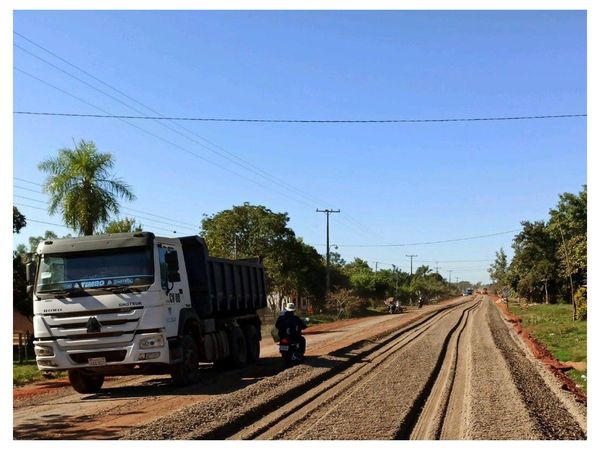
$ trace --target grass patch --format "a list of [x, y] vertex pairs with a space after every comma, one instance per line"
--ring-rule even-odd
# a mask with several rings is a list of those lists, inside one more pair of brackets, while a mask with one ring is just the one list
[[[13, 363], [13, 386], [18, 387], [44, 379], [41, 371], [39, 371], [36, 363], [29, 361], [23, 364]], [[59, 378], [67, 375], [67, 371], [56, 371], [52, 373], [52, 378]]]
[[[556, 304], [552, 305], [534, 304], [527, 306], [510, 303], [510, 311], [520, 317], [524, 328], [539, 341], [561, 362], [587, 362], [587, 321], [572, 321], [572, 306], [568, 304]], [[573, 369], [568, 371], [567, 375], [575, 381], [583, 390], [587, 390], [587, 370], [580, 371]]]
[[566, 375], [574, 381], [583, 391], [587, 393], [587, 370], [583, 371], [573, 369], [566, 372]]
[[42, 372], [38, 370], [36, 363], [27, 363], [23, 364], [13, 364], [13, 386], [21, 386], [42, 379]]

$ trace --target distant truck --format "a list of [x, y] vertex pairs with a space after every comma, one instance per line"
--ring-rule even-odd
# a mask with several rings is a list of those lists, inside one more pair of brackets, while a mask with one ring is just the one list
[[463, 296], [468, 296], [473, 294], [473, 288], [466, 288], [463, 292]]
[[27, 266], [27, 275], [34, 306], [34, 346], [38, 368], [44, 371], [68, 370], [71, 386], [81, 394], [100, 391], [105, 375], [156, 374], [170, 374], [176, 385], [186, 385], [199, 381], [199, 362], [214, 362], [220, 367], [239, 367], [258, 361], [260, 353], [261, 322], [256, 310], [267, 306], [264, 268], [259, 260], [228, 260], [209, 256], [205, 241], [198, 236], [175, 238], [158, 237], [148, 231], [42, 241], [38, 246], [34, 261]]

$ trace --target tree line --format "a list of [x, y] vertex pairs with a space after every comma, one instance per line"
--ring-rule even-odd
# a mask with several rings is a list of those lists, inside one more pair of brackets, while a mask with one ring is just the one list
[[587, 316], [587, 187], [585, 184], [578, 194], [566, 193], [561, 194], [555, 207], [550, 208], [547, 220], [529, 221], [521, 222], [522, 229], [515, 237], [512, 244], [514, 255], [510, 263], [502, 247], [496, 254], [495, 260], [488, 270], [491, 278], [497, 287], [509, 287], [515, 295], [524, 298], [527, 302], [550, 303], [571, 303], [573, 307], [573, 319], [585, 320]]
[[[420, 295], [427, 302], [458, 293], [457, 286], [446, 282], [443, 277], [426, 266], [418, 267], [412, 275], [397, 269], [374, 270], [360, 257], [346, 263], [337, 252], [330, 253], [330, 267], [331, 293], [325, 293], [326, 259], [312, 246], [304, 242], [289, 226], [289, 215], [285, 212], [275, 212], [264, 206], [244, 203], [209, 216], [203, 215], [198, 232], [206, 241], [210, 254], [219, 257], [236, 259], [260, 256], [266, 269], [268, 290], [272, 298], [281, 299], [306, 300], [315, 312], [322, 311], [334, 312], [339, 315], [350, 316], [362, 313], [369, 307], [381, 306], [384, 300], [393, 297], [404, 303], [414, 303]], [[113, 176], [115, 161], [111, 153], [100, 153], [94, 142], [81, 140], [73, 149], [60, 149], [57, 156], [41, 162], [38, 167], [47, 176], [42, 188], [49, 196], [48, 211], [50, 215], [60, 215], [64, 224], [78, 235], [141, 231], [144, 227], [131, 218], [118, 218], [120, 200], [135, 200], [132, 188], [122, 180]], [[25, 279], [25, 263], [28, 254], [34, 253], [39, 242], [44, 239], [57, 239], [59, 235], [49, 230], [42, 236], [30, 236], [28, 248], [21, 243], [13, 255], [13, 306], [27, 316], [32, 315], [32, 305], [26, 294]], [[13, 206], [13, 233], [19, 233], [26, 224], [26, 217]]]

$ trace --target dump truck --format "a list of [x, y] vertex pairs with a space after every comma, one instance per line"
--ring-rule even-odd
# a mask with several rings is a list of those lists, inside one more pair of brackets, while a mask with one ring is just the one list
[[28, 289], [33, 298], [34, 347], [38, 369], [44, 371], [68, 370], [70, 384], [80, 393], [91, 393], [100, 391], [105, 376], [140, 374], [170, 374], [176, 385], [187, 385], [200, 381], [200, 363], [212, 363], [219, 368], [238, 368], [257, 361], [260, 355], [261, 323], [257, 310], [268, 306], [264, 268], [259, 259], [230, 260], [209, 256], [205, 240], [198, 236], [175, 238], [160, 237], [148, 232], [134, 232], [41, 241], [32, 260], [27, 266]]

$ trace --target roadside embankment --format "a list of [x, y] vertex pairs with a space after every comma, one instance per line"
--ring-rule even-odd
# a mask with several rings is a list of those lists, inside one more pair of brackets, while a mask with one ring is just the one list
[[499, 296], [489, 296], [511, 324], [535, 358], [541, 361], [560, 381], [563, 389], [572, 392], [581, 403], [587, 404], [587, 322], [572, 321], [570, 305], [555, 304], [551, 305], [522, 303], [511, 299], [508, 307]]

